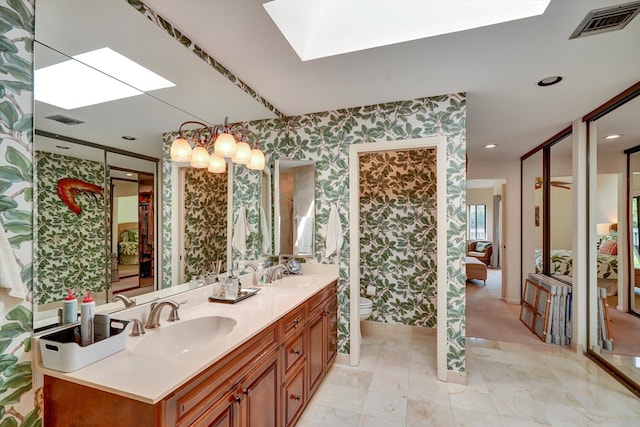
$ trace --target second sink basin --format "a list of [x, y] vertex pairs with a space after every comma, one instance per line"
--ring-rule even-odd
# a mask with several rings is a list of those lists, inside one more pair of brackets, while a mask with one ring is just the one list
[[136, 340], [135, 346], [131, 349], [136, 353], [150, 355], [177, 356], [208, 346], [213, 342], [225, 338], [234, 328], [238, 321], [228, 317], [218, 316], [206, 316], [187, 320], [183, 320], [173, 323], [163, 321], [160, 327], [154, 330], [148, 330], [143, 337], [131, 337], [130, 340]]
[[317, 283], [317, 279], [312, 277], [298, 276], [289, 276], [291, 277], [286, 277], [271, 283], [271, 286], [283, 288], [302, 288], [307, 287], [313, 285]]

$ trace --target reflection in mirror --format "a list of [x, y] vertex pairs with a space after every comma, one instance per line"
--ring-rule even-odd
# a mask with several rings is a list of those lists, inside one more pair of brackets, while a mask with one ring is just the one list
[[77, 297], [90, 290], [97, 301], [105, 302], [107, 298], [108, 273], [106, 215], [105, 202], [108, 198], [108, 189], [105, 185], [104, 151], [98, 149], [36, 136], [33, 144], [35, 149], [34, 246], [34, 300], [37, 313], [58, 308], [70, 288]]
[[531, 272], [541, 272], [543, 269], [542, 248], [543, 226], [543, 207], [542, 164], [542, 151], [539, 151], [521, 162], [522, 172], [522, 220], [523, 224], [522, 231], [522, 271], [525, 276]]
[[112, 295], [123, 294], [128, 297], [154, 291], [155, 267], [155, 211], [154, 206], [155, 184], [154, 174], [122, 169], [111, 166], [110, 170], [111, 188], [111, 281]]
[[274, 232], [274, 241], [275, 255], [314, 256], [315, 216], [315, 164], [311, 161], [283, 160], [276, 160], [274, 166], [274, 219], [275, 223]]
[[[181, 192], [179, 192], [181, 213], [179, 217], [183, 221], [181, 227], [182, 236], [179, 240], [180, 245], [179, 283], [184, 283], [214, 270], [217, 261], [221, 261], [221, 271], [227, 271], [227, 222], [228, 200], [228, 173], [211, 173], [204, 169], [199, 169], [188, 167], [182, 167], [179, 172]], [[229, 169], [233, 169], [233, 165], [229, 165]]]
[[[595, 136], [590, 140], [597, 144], [597, 163], [596, 190], [590, 193], [590, 198], [596, 198], [592, 203], [591, 219], [592, 235], [596, 236], [596, 267], [590, 270], [589, 283], [589, 349], [621, 373], [629, 381], [640, 388], [640, 371], [635, 360], [640, 356], [640, 318], [631, 311], [639, 305], [640, 293], [635, 285], [640, 282], [636, 277], [637, 251], [637, 204], [640, 193], [637, 177], [633, 174], [640, 169], [640, 154], [633, 152], [635, 147], [640, 146], [640, 127], [636, 119], [640, 114], [640, 98], [636, 97], [590, 124], [590, 133]], [[606, 139], [611, 134], [622, 134], [620, 138]], [[630, 153], [627, 159], [625, 150]]]
[[266, 166], [261, 173], [261, 198], [259, 208], [259, 221], [260, 253], [262, 255], [274, 255], [273, 246], [273, 197], [272, 168]]
[[549, 207], [550, 275], [563, 275], [572, 277], [573, 220], [572, 151], [572, 143], [571, 136], [569, 135], [550, 146], [550, 160]]

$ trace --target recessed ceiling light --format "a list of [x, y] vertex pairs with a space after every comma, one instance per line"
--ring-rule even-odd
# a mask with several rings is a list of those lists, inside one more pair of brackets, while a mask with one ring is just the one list
[[624, 135], [621, 134], [612, 134], [604, 137], [605, 140], [612, 140], [620, 138]]
[[497, 144], [488, 144], [483, 147], [489, 149], [493, 148], [496, 148], [497, 146]]
[[74, 56], [74, 60], [70, 60], [36, 70], [34, 82], [34, 98], [39, 101], [68, 110], [138, 95], [148, 91], [174, 86], [176, 85], [118, 53], [108, 48], [103, 48], [97, 50]]
[[273, 0], [262, 5], [303, 62], [309, 60], [461, 31], [539, 15], [543, 14], [551, 0], [458, 0], [436, 1], [396, 0], [358, 1], [327, 0]]
[[554, 85], [562, 81], [564, 77], [558, 76], [551, 76], [540, 80], [537, 83], [538, 86], [543, 87]]
[[122, 136], [122, 140], [123, 139], [131, 141], [136, 140], [136, 138], [132, 136]]
[[55, 146], [60, 149], [67, 150], [71, 148], [67, 146], [57, 145]]

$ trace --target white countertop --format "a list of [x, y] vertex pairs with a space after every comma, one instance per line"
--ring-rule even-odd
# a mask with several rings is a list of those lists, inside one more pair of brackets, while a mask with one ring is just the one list
[[[279, 288], [268, 285], [262, 286], [257, 294], [235, 304], [214, 303], [207, 301], [212, 292], [212, 285], [207, 286], [173, 296], [174, 301], [184, 303], [179, 311], [181, 321], [206, 316], [222, 316], [234, 319], [237, 323], [231, 332], [222, 339], [212, 343], [200, 345], [187, 353], [169, 357], [163, 354], [143, 355], [136, 352], [135, 347], [140, 344], [140, 340], [171, 326], [166, 320], [170, 310], [166, 308], [161, 312], [161, 328], [149, 329], [144, 337], [127, 337], [127, 346], [124, 350], [76, 371], [67, 373], [43, 368], [38, 343], [34, 343], [36, 372], [151, 404], [155, 404], [222, 358], [236, 348], [279, 319], [288, 312], [338, 279], [338, 274], [308, 274], [303, 277], [315, 277], [315, 283], [303, 288]], [[146, 319], [149, 310], [148, 306], [138, 306], [112, 314], [113, 319], [127, 320], [133, 318]]]

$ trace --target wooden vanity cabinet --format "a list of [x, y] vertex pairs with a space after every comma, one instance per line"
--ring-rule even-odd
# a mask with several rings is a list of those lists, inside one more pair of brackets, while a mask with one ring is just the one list
[[309, 318], [307, 323], [308, 347], [308, 395], [311, 396], [315, 391], [328, 370], [335, 359], [337, 352], [337, 296], [335, 287], [329, 287], [322, 292], [311, 299], [309, 303]]
[[[277, 322], [269, 326], [161, 401], [153, 405], [49, 376], [44, 376], [44, 426], [86, 426], [122, 425], [159, 426], [274, 427], [295, 425], [313, 393], [317, 388], [335, 358], [337, 350], [337, 313], [336, 282], [288, 313]], [[82, 395], [82, 404], [78, 405], [77, 397]]]

